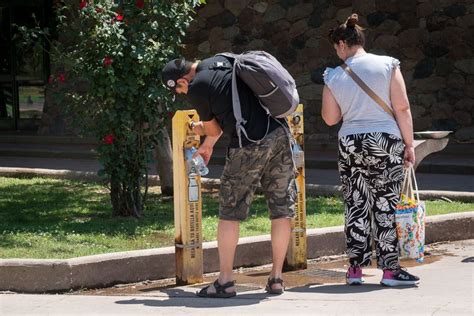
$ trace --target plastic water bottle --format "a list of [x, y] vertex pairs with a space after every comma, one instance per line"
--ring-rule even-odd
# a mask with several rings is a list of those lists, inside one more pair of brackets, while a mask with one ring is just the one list
[[195, 167], [200, 175], [203, 176], [207, 175], [209, 172], [209, 170], [206, 165], [202, 156], [198, 154], [197, 156], [193, 158], [193, 156], [197, 151], [198, 150], [194, 147], [190, 147], [192, 148], [186, 149], [186, 160], [190, 161]]

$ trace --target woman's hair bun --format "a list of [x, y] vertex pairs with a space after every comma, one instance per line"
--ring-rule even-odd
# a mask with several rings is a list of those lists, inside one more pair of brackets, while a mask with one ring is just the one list
[[347, 19], [346, 22], [346, 26], [349, 27], [353, 28], [357, 25], [358, 21], [358, 15], [355, 13], [351, 14]]
[[329, 39], [332, 44], [338, 44], [342, 41], [346, 42], [349, 47], [356, 45], [364, 46], [365, 42], [364, 29], [358, 24], [359, 20], [358, 15], [359, 14], [353, 13], [347, 19], [344, 23], [340, 24], [336, 29], [330, 30]]

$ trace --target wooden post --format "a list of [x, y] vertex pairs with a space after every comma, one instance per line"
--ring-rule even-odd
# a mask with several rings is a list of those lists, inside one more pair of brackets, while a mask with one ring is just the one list
[[[286, 271], [290, 271], [307, 268], [307, 247], [306, 224], [306, 207], [305, 184], [305, 170], [304, 165], [298, 169], [298, 173], [296, 178], [297, 190], [297, 199], [295, 205], [296, 216], [292, 221], [292, 227], [291, 236], [284, 269]], [[304, 135], [303, 112], [303, 106], [301, 103], [295, 112], [287, 117], [291, 132], [291, 133], [303, 151], [304, 149]]]
[[173, 158], [174, 211], [175, 231], [175, 250], [176, 272], [176, 283], [179, 285], [185, 285], [203, 282], [203, 261], [202, 238], [202, 210], [201, 187], [201, 179], [198, 172], [192, 168], [190, 164], [185, 161], [185, 149], [193, 147], [198, 148], [200, 141], [199, 136], [192, 132], [189, 124], [191, 120], [195, 121], [199, 121], [199, 117], [195, 110], [189, 110], [185, 111], [177, 111], [172, 120]]

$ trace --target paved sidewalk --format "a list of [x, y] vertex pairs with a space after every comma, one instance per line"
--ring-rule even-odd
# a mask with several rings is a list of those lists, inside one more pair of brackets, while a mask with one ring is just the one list
[[[474, 239], [451, 243], [432, 245], [430, 250], [431, 254], [425, 264], [409, 268], [411, 272], [421, 277], [420, 287], [394, 288], [386, 288], [379, 285], [381, 272], [372, 268], [364, 270], [366, 282], [363, 286], [349, 287], [343, 284], [345, 267], [340, 263], [323, 263], [312, 265], [306, 270], [301, 272], [306, 278], [294, 279], [295, 271], [285, 274], [285, 280], [289, 281], [287, 290], [282, 296], [271, 296], [264, 294], [260, 283], [251, 281], [253, 276], [261, 280], [265, 278], [267, 271], [251, 271], [246, 273], [247, 279], [245, 284], [239, 281], [241, 286], [237, 297], [229, 299], [205, 299], [196, 297], [194, 293], [198, 287], [162, 287], [150, 283], [146, 288], [135, 285], [124, 287], [116, 287], [108, 291], [99, 290], [79, 293], [81, 295], [28, 295], [6, 294], [0, 295], [0, 315], [215, 315], [219, 314], [226, 315], [361, 315], [473, 315], [474, 311], [473, 299], [474, 261]], [[327, 282], [328, 275], [334, 279]], [[237, 279], [244, 280], [240, 274]]]

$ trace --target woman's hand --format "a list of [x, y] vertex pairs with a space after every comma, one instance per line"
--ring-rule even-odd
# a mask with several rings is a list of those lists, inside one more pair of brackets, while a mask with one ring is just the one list
[[406, 146], [404, 152], [404, 163], [405, 167], [409, 167], [411, 165], [409, 164], [414, 165], [415, 163], [415, 151], [414, 146]]

